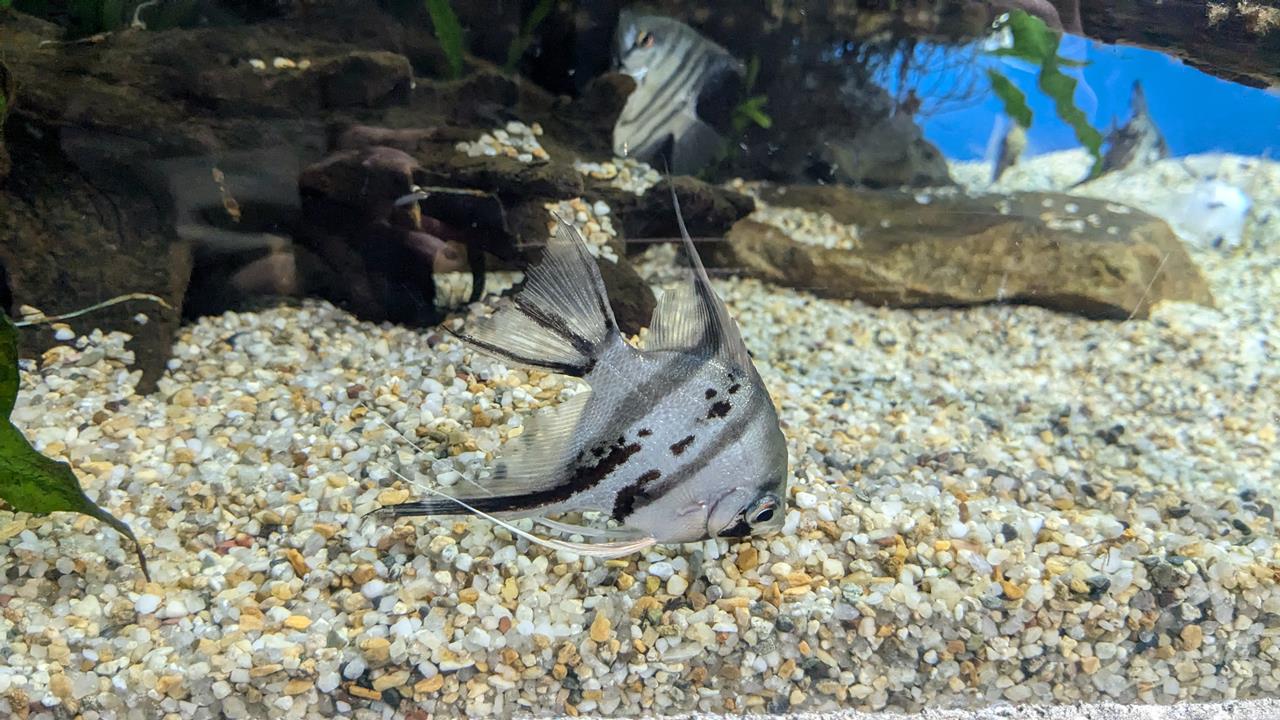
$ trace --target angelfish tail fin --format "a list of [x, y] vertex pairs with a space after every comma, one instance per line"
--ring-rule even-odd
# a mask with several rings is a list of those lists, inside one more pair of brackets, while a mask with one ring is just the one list
[[580, 234], [572, 225], [557, 217], [558, 229], [548, 241], [541, 260], [526, 271], [525, 285], [491, 315], [468, 325], [459, 334], [463, 340], [482, 351], [508, 361], [577, 377], [585, 376], [594, 366], [604, 343], [618, 332], [599, 269]]

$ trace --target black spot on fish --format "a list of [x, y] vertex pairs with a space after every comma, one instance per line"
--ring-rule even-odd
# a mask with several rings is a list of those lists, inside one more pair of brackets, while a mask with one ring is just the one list
[[621, 489], [615, 499], [612, 514], [613, 519], [620, 522], [633, 513], [638, 499], [645, 496], [646, 485], [662, 477], [660, 471], [656, 469], [652, 469], [643, 474], [633, 482]]
[[717, 390], [710, 388], [705, 391], [705, 398], [709, 400], [713, 398], [717, 395]]
[[606, 451], [604, 447], [596, 447], [592, 448], [591, 452], [596, 458], [600, 458], [604, 456]]
[[730, 386], [728, 390], [729, 394], [735, 394], [741, 388], [740, 384], [735, 383]]
[[695, 436], [689, 435], [669, 447], [673, 455], [681, 455], [692, 443], [695, 439]]
[[718, 401], [712, 405], [707, 414], [707, 419], [722, 418], [726, 416], [731, 408], [731, 404], [726, 401]]
[[719, 537], [736, 538], [749, 536], [751, 529], [751, 525], [744, 519], [739, 517], [734, 524], [717, 533]]
[[643, 428], [638, 431], [638, 435], [641, 437], [647, 437], [652, 435], [652, 431], [647, 428]]

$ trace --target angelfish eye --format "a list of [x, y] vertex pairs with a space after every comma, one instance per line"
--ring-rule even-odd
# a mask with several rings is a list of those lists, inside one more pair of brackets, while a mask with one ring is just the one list
[[771, 502], [764, 505], [755, 512], [750, 519], [751, 524], [756, 524], [767, 523], [774, 517], [775, 507]]
[[646, 31], [642, 31], [637, 37], [635, 44], [636, 47], [644, 48], [647, 49], [653, 46], [655, 42], [655, 37], [653, 33]]

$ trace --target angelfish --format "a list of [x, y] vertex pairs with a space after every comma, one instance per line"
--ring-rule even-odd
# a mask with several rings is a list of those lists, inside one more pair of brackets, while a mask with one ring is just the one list
[[710, 111], [722, 111], [731, 106], [730, 96], [737, 91], [745, 71], [743, 64], [722, 47], [677, 20], [623, 10], [615, 33], [614, 50], [616, 68], [636, 80], [636, 88], [628, 98], [614, 129], [613, 140], [615, 154], [649, 161], [669, 149], [669, 168], [678, 175], [696, 172], [713, 159], [724, 141], [715, 127], [698, 114], [701, 105]]
[[660, 296], [643, 349], [629, 345], [617, 327], [596, 262], [573, 226], [561, 220], [539, 263], [527, 271], [525, 285], [491, 315], [459, 334], [473, 347], [502, 360], [584, 379], [590, 389], [527, 421], [525, 432], [510, 442], [480, 493], [432, 498], [386, 507], [383, 512], [394, 517], [475, 513], [506, 518], [540, 518], [575, 511], [600, 511], [623, 527], [602, 532], [546, 519], [545, 524], [561, 531], [630, 538], [630, 543], [597, 543], [603, 556], [609, 549], [747, 536], [775, 531], [782, 525], [788, 473], [787, 449], [774, 404], [723, 301], [717, 296], [686, 229], [673, 193], [689, 269], [683, 283]]

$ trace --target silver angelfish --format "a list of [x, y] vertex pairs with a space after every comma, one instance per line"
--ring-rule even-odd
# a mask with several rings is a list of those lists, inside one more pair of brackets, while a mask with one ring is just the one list
[[[526, 431], [509, 443], [489, 479], [479, 481], [486, 493], [455, 497], [443, 496], [387, 507], [383, 512], [395, 517], [476, 513], [489, 517], [539, 517], [577, 511], [600, 511], [619, 523], [631, 543], [573, 544], [570, 550], [605, 556], [613, 549], [636, 549], [650, 544], [691, 542], [713, 537], [735, 538], [775, 531], [782, 525], [788, 474], [787, 450], [774, 405], [722, 300], [715, 293], [681, 218], [679, 223], [690, 265], [685, 282], [660, 297], [643, 350], [628, 345], [616, 325], [597, 264], [574, 227], [563, 222], [538, 263], [527, 272], [525, 285], [493, 314], [466, 330], [463, 339], [476, 348], [506, 361], [583, 378], [591, 389], [526, 420]], [[560, 531], [619, 536], [618, 530], [601, 531], [544, 520], [545, 524]]]
[[736, 88], [744, 72], [744, 66], [726, 50], [687, 25], [671, 18], [638, 14], [624, 9], [615, 34], [615, 56], [618, 69], [636, 79], [636, 88], [628, 98], [614, 129], [613, 142], [615, 154], [650, 161], [671, 142], [670, 169], [674, 174], [690, 174], [698, 171], [714, 157], [723, 141], [715, 129], [698, 115], [698, 101], [704, 94], [727, 93]]

